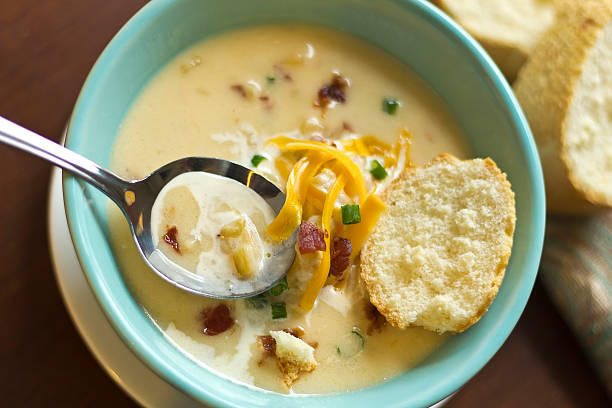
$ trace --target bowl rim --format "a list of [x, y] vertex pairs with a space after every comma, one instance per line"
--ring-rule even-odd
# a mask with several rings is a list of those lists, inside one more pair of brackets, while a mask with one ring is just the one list
[[[486, 72], [495, 90], [501, 98], [515, 128], [528, 165], [528, 172], [532, 183], [533, 219], [530, 251], [528, 252], [524, 276], [511, 309], [506, 316], [507, 323], [496, 334], [493, 340], [482, 349], [483, 355], [478, 362], [467, 367], [458, 373], [451, 373], [443, 385], [437, 389], [439, 395], [433, 396], [429, 395], [412, 401], [418, 404], [425, 405], [434, 403], [453, 393], [477, 373], [493, 356], [505, 341], [518, 321], [530, 295], [536, 278], [544, 239], [545, 217], [545, 200], [542, 170], [536, 146], [523, 113], [509, 85], [490, 57], [478, 43], [449, 17], [430, 3], [420, 0], [388, 0], [404, 8], [413, 7], [446, 34], [469, 54], [471, 63]], [[217, 406], [236, 406], [230, 402], [202, 389], [184, 376], [170, 364], [158, 358], [133, 329], [108, 297], [100, 282], [87, 272], [96, 269], [87, 254], [83, 241], [86, 236], [80, 225], [76, 221], [75, 212], [77, 207], [76, 188], [65, 181], [72, 176], [65, 173], [62, 182], [68, 226], [78, 260], [97, 300], [112, 326], [119, 336], [138, 358], [170, 384], [200, 401]], [[159, 0], [146, 4], [124, 24], [104, 49], [90, 71], [78, 96], [70, 122], [78, 121], [79, 116], [101, 74], [123, 47], [124, 43], [146, 23], [153, 20], [176, 2], [176, 0]], [[291, 398], [301, 397], [310, 398], [331, 396], [339, 394], [287, 396]], [[65, 143], [74, 140], [69, 126]], [[261, 393], [271, 393], [265, 390], [257, 390]]]

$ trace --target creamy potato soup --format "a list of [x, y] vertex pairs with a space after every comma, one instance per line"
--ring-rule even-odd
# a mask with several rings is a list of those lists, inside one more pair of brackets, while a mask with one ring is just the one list
[[[219, 288], [216, 292], [225, 292], [224, 287], [248, 293], [252, 291], [248, 284], [249, 280], [258, 278], [263, 269], [264, 258], [271, 257], [273, 244], [267, 237], [266, 228], [274, 219], [275, 213], [265, 200], [254, 191], [243, 186], [238, 181], [204, 172], [189, 172], [175, 177], [162, 189], [154, 203], [151, 214], [151, 230], [154, 245], [166, 258], [182, 267], [186, 273], [193, 273], [207, 279], [210, 288]], [[246, 289], [241, 291], [242, 284], [246, 284]], [[183, 232], [179, 242], [179, 231]]]
[[[400, 330], [390, 326], [371, 305], [359, 275], [359, 250], [384, 206], [377, 194], [407, 166], [424, 163], [443, 151], [464, 159], [471, 155], [461, 133], [439, 98], [418, 78], [395, 58], [360, 40], [338, 32], [309, 26], [279, 25], [238, 30], [209, 38], [181, 53], [150, 81], [132, 106], [120, 128], [112, 155], [111, 168], [125, 178], [141, 178], [166, 163], [186, 156], [210, 156], [231, 159], [260, 173], [288, 193], [285, 206], [277, 218], [254, 202], [231, 203], [232, 187], [219, 182], [207, 188], [189, 187], [189, 181], [171, 186], [161, 202], [154, 228], [157, 245], [176, 261], [213, 275], [224, 268], [240, 275], [238, 262], [232, 252], [241, 246], [224, 247], [222, 228], [228, 227], [238, 235], [250, 230], [275, 241], [300, 228], [295, 261], [285, 280], [269, 291], [254, 298], [229, 301], [206, 299], [177, 289], [150, 271], [139, 256], [120, 211], [109, 206], [109, 225], [119, 266], [137, 301], [173, 344], [202, 365], [235, 381], [283, 393], [320, 393], [343, 392], [370, 386], [394, 377], [416, 365], [444, 341], [444, 336], [418, 328]], [[259, 257], [266, 250], [259, 246], [255, 250]]]

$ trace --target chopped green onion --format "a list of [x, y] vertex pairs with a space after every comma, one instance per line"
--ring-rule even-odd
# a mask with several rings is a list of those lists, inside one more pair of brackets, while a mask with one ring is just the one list
[[255, 168], [256, 167], [264, 160], [267, 160], [266, 156], [258, 155], [257, 154], [252, 157], [251, 162]]
[[274, 84], [276, 79], [274, 76], [266, 76], [266, 79], [269, 84]]
[[350, 224], [355, 224], [361, 222], [361, 218], [358, 204], [348, 204], [341, 207], [342, 219], [343, 224], [347, 225]]
[[382, 111], [390, 115], [394, 115], [400, 105], [399, 101], [386, 97], [385, 97], [382, 102]]
[[268, 301], [264, 293], [248, 298], [247, 299], [248, 304], [255, 309], [261, 309], [267, 305]]
[[357, 327], [354, 327], [351, 332], [355, 335], [360, 339], [361, 348], [363, 348], [365, 345], [365, 339]]
[[284, 292], [284, 291], [289, 289], [289, 286], [286, 277], [282, 277], [284, 278], [276, 285], [269, 290], [269, 294], [272, 296], [278, 296]]
[[371, 165], [372, 163], [372, 166], [370, 170], [370, 172], [374, 178], [378, 180], [382, 180], [386, 178], [388, 174], [384, 167], [381, 164], [378, 160], [372, 160]]
[[287, 316], [286, 306], [284, 302], [280, 302], [278, 303], [272, 303], [271, 306], [272, 319], [277, 319], [286, 318]]
[[338, 344], [336, 347], [336, 353], [342, 357], [349, 358], [357, 355], [360, 351], [364, 349], [365, 345], [365, 339], [358, 328], [354, 327], [351, 332], [353, 334], [348, 338], [344, 337], [348, 342], [341, 348]]

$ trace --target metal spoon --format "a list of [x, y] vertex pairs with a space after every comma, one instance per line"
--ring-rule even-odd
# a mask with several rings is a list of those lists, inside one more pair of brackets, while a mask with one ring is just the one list
[[289, 239], [274, 246], [270, 257], [264, 258], [262, 269], [255, 279], [245, 280], [237, 285], [229, 285], [222, 287], [212, 285], [203, 277], [187, 270], [166, 258], [155, 246], [151, 232], [151, 210], [156, 198], [163, 187], [175, 177], [186, 172], [206, 172], [236, 180], [260, 195], [278, 215], [284, 203], [285, 195], [275, 185], [256, 173], [242, 166], [226, 160], [216, 158], [196, 157], [183, 158], [164, 165], [142, 180], [127, 181], [100, 167], [90, 160], [8, 120], [0, 116], [0, 142], [4, 143], [39, 157], [70, 172], [103, 192], [121, 209], [128, 221], [133, 238], [141, 255], [149, 267], [168, 282], [184, 290], [203, 296], [215, 298], [236, 298], [253, 296], [274, 286], [286, 274], [294, 260], [297, 231]]

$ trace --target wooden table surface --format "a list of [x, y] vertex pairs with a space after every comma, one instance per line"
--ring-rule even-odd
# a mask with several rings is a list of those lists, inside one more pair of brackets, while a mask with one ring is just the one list
[[[136, 405], [100, 368], [80, 338], [64, 307], [53, 275], [47, 239], [46, 205], [50, 168], [46, 163], [0, 145], [0, 260], [0, 325], [0, 393], [6, 407], [87, 406], [129, 407]], [[86, 75], [98, 55], [117, 30], [146, 2], [142, 0], [0, 0], [0, 114], [54, 140], [58, 140]], [[476, 407], [604, 407], [611, 403], [568, 328], [558, 314], [539, 282], [535, 287], [524, 314], [512, 334], [498, 353], [448, 404], [449, 408]]]

